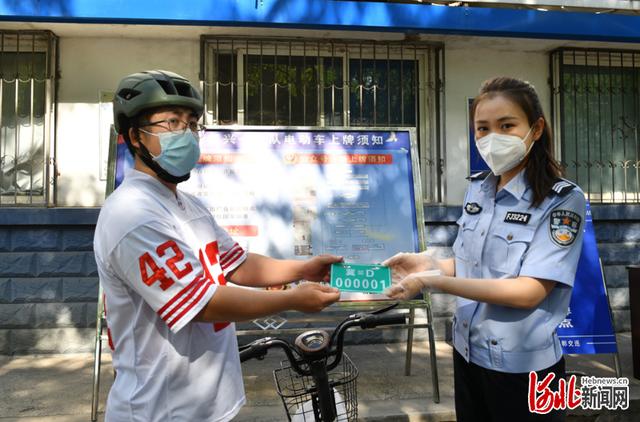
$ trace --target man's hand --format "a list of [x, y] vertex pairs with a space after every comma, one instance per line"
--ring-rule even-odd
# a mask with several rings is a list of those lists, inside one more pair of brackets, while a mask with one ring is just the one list
[[421, 272], [417, 272], [409, 275], [398, 282], [394, 282], [392, 286], [384, 292], [386, 295], [393, 299], [400, 300], [410, 300], [419, 294], [424, 289], [432, 288], [441, 276], [431, 276]]
[[311, 313], [318, 312], [335, 302], [340, 298], [340, 292], [336, 289], [325, 285], [314, 283], [302, 283], [292, 289], [286, 292], [291, 295], [291, 301], [290, 305], [292, 309], [303, 312]]
[[331, 264], [338, 263], [343, 261], [343, 257], [325, 254], [323, 255], [316, 256], [304, 262], [301, 271], [301, 279], [309, 281], [322, 281], [326, 282], [329, 281]]
[[434, 269], [441, 269], [438, 262], [439, 261], [423, 253], [407, 253], [401, 252], [382, 262], [382, 265], [387, 266], [391, 269], [393, 284], [399, 283], [404, 279], [411, 274]]

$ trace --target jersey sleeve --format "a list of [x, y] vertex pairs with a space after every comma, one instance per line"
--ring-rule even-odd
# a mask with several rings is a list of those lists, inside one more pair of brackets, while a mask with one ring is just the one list
[[196, 316], [207, 304], [215, 292], [217, 285], [205, 274], [201, 263], [193, 251], [171, 226], [160, 222], [151, 222], [136, 228], [123, 237], [112, 252], [112, 266], [122, 280], [141, 296], [146, 303], [154, 310], [173, 332], [177, 332]]
[[581, 254], [585, 222], [586, 202], [583, 193], [578, 189], [574, 189], [560, 202], [551, 206], [537, 228], [531, 243], [523, 261], [519, 275], [556, 281], [568, 286], [573, 287], [578, 262]]
[[247, 257], [247, 252], [230, 236], [226, 230], [219, 226], [213, 217], [212, 218], [215, 232], [218, 243], [220, 258], [220, 266], [225, 276], [226, 276], [242, 264]]

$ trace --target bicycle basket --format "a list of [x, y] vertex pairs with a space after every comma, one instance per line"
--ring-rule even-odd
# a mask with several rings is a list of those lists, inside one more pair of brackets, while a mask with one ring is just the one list
[[[282, 400], [289, 421], [296, 422], [315, 422], [314, 403], [317, 399], [317, 389], [311, 376], [303, 376], [296, 373], [290, 366], [289, 361], [283, 361], [280, 368], [273, 371], [277, 391]], [[336, 405], [336, 422], [349, 422], [357, 420], [357, 382], [358, 371], [356, 367], [347, 355], [343, 354], [342, 363], [335, 369], [329, 373], [329, 384], [333, 391]]]

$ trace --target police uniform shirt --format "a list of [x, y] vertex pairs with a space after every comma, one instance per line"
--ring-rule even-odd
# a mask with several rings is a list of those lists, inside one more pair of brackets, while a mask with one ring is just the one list
[[465, 359], [483, 367], [504, 372], [517, 373], [540, 370], [550, 367], [562, 357], [562, 350], [555, 330], [566, 315], [581, 249], [586, 205], [584, 195], [580, 188], [565, 180], [559, 179], [552, 191], [538, 207], [531, 207], [533, 195], [523, 170], [496, 194], [497, 177], [487, 172], [472, 176], [465, 198], [462, 215], [458, 221], [459, 230], [454, 246], [456, 277], [480, 279], [529, 277], [555, 281], [555, 286], [543, 301], [532, 309], [523, 309], [486, 303], [460, 298], [454, 318], [454, 347]]

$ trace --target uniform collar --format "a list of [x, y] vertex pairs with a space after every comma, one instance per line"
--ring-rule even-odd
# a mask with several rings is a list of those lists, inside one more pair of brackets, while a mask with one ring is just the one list
[[482, 190], [487, 191], [491, 191], [495, 193], [496, 186], [499, 178], [492, 173], [488, 173], [490, 174], [482, 181], [480, 187], [481, 185]]
[[518, 174], [505, 185], [502, 189], [505, 193], [509, 193], [514, 197], [519, 200], [523, 198], [525, 194], [529, 187], [529, 185], [526, 179], [525, 170], [526, 169], [522, 169]]

